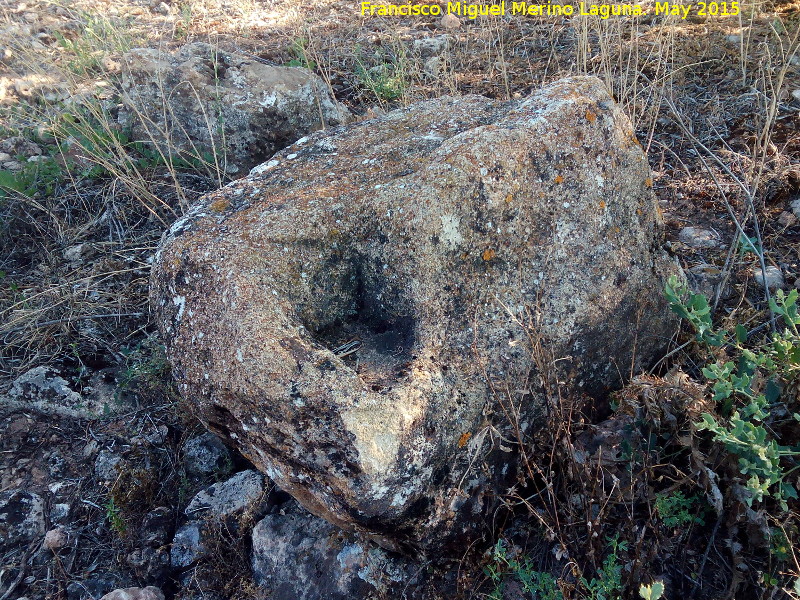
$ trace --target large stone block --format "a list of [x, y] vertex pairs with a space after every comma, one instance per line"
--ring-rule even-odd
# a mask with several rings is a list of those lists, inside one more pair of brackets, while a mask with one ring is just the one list
[[206, 197], [165, 234], [153, 265], [151, 301], [181, 388], [209, 428], [232, 443], [312, 512], [341, 527], [365, 532], [388, 549], [460, 555], [492, 503], [492, 490], [512, 484], [515, 476], [515, 441], [540, 423], [548, 384], [560, 386], [563, 394], [601, 395], [660, 354], [675, 326], [662, 295], [664, 278], [677, 270], [660, 248], [660, 220], [647, 161], [627, 119], [596, 78], [574, 78], [558, 82], [521, 101], [501, 102], [477, 96], [429, 100], [372, 120], [309, 136], [254, 170], [250, 176]]
[[130, 126], [135, 140], [146, 143], [166, 156], [208, 160], [231, 173], [242, 173], [312, 131], [341, 124], [349, 118], [349, 111], [332, 97], [324, 81], [307, 69], [271, 66], [243, 56], [224, 52], [205, 43], [191, 43], [172, 54], [149, 48], [134, 49], [123, 57], [122, 87], [125, 107], [120, 116], [122, 122]]

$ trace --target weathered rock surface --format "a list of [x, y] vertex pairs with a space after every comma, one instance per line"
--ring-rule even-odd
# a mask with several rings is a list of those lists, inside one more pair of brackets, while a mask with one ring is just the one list
[[[481, 513], [490, 509], [492, 485], [503, 489], [515, 476], [512, 417], [522, 434], [536, 426], [545, 400], [544, 382], [558, 379], [564, 390], [601, 396], [625, 374], [658, 356], [675, 325], [662, 296], [664, 278], [677, 270], [659, 247], [661, 225], [647, 162], [628, 121], [595, 77], [561, 80], [522, 101], [504, 103], [476, 96], [432, 100], [333, 132], [317, 132], [280, 153], [246, 178], [206, 197], [166, 233], [154, 262], [151, 299], [179, 385], [210, 429], [230, 442], [310, 511], [343, 528], [365, 532], [386, 548], [407, 551], [420, 547], [438, 556], [463, 554], [464, 544], [449, 545], [480, 528]], [[361, 347], [343, 345], [356, 338]]]
[[215, 436], [210, 431], [191, 439], [186, 442], [183, 449], [184, 455], [185, 467], [190, 474], [198, 476], [205, 476], [213, 474], [227, 475], [232, 465], [232, 457], [229, 449]]
[[207, 551], [205, 524], [210, 521], [219, 522], [224, 519], [239, 514], [265, 497], [265, 483], [263, 475], [253, 470], [247, 470], [236, 474], [228, 480], [214, 484], [196, 494], [187, 507], [184, 513], [192, 519], [177, 530], [170, 551], [170, 561], [173, 567], [179, 568], [187, 567], [204, 556]]
[[347, 109], [333, 99], [323, 80], [306, 69], [269, 66], [240, 55], [224, 53], [206, 43], [191, 43], [171, 55], [155, 49], [135, 49], [125, 55], [122, 82], [127, 108], [120, 116], [122, 122], [131, 125], [134, 139], [156, 145], [167, 157], [177, 152], [185, 158], [199, 159], [216, 153], [216, 160], [229, 173], [243, 173], [309, 132], [343, 123], [349, 116]]
[[27, 544], [45, 533], [44, 500], [37, 494], [19, 489], [0, 492], [0, 552], [21, 545]]
[[356, 598], [400, 598], [408, 591], [419, 569], [407, 559], [389, 553], [366, 540], [358, 540], [324, 520], [310, 514], [292, 501], [292, 506], [267, 516], [258, 523], [252, 533], [253, 558], [252, 567], [254, 580], [268, 600], [348, 600]]
[[186, 510], [186, 514], [203, 517], [210, 514], [216, 517], [222, 517], [230, 515], [245, 508], [250, 504], [258, 500], [264, 493], [264, 476], [253, 470], [248, 470], [236, 474], [228, 480], [214, 484], [198, 493], [191, 501]]

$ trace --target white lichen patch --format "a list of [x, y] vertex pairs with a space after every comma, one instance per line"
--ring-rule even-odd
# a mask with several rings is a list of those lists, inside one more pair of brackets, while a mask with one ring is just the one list
[[441, 219], [442, 229], [441, 238], [451, 249], [455, 249], [465, 240], [459, 231], [460, 219], [453, 215], [443, 215], [439, 218]]

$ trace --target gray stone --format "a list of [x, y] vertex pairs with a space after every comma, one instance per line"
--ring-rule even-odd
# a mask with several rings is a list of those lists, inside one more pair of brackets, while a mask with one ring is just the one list
[[27, 544], [45, 533], [44, 500], [37, 494], [20, 489], [13, 489], [0, 493], [0, 552], [22, 545]]
[[179, 528], [175, 535], [170, 550], [170, 562], [173, 568], [182, 568], [187, 567], [203, 556], [205, 549], [201, 542], [201, 526], [198, 522], [192, 521]]
[[201, 476], [207, 476], [213, 474], [227, 475], [231, 468], [232, 458], [230, 450], [213, 433], [207, 432], [199, 436], [191, 439], [186, 442], [183, 449], [184, 457], [184, 466], [189, 474]]
[[[689, 286], [692, 292], [702, 294], [708, 299], [714, 299], [720, 286], [723, 284], [724, 276], [723, 270], [713, 264], [703, 263], [691, 267], [686, 273]], [[721, 297], [727, 297], [730, 291], [727, 285], [721, 292]]]
[[[546, 397], [541, 380], [555, 378], [566, 388], [601, 398], [620, 383], [620, 373], [638, 369], [660, 356], [677, 323], [662, 294], [665, 278], [680, 271], [659, 247], [662, 231], [648, 164], [630, 124], [598, 78], [580, 77], [558, 82], [521, 101], [501, 102], [478, 96], [435, 99], [330, 132], [318, 132], [284, 150], [248, 177], [205, 197], [164, 235], [152, 268], [151, 303], [181, 390], [194, 403], [201, 420], [313, 513], [345, 529], [364, 532], [388, 549], [461, 557], [465, 540], [481, 531], [480, 518], [515, 479], [516, 456], [502, 440], [538, 427]], [[496, 389], [522, 390], [513, 399], [518, 422], [510, 425]]]
[[185, 512], [195, 518], [202, 518], [206, 516], [225, 517], [244, 509], [249, 505], [261, 498], [265, 491], [263, 475], [254, 470], [248, 470], [236, 474], [226, 481], [217, 483], [198, 493], [190, 502]]
[[13, 136], [0, 141], [0, 151], [14, 157], [21, 156], [27, 159], [32, 156], [42, 154], [41, 148], [35, 143], [21, 136]]
[[82, 418], [95, 419], [108, 413], [109, 407], [107, 403], [94, 399], [90, 395], [84, 396], [71, 389], [67, 381], [61, 377], [57, 370], [46, 366], [40, 366], [31, 369], [17, 378], [13, 383], [6, 397], [0, 395], [0, 403], [7, 404], [12, 407], [28, 410], [34, 410], [42, 414], [55, 415], [73, 418]]
[[256, 584], [267, 590], [265, 600], [350, 600], [356, 598], [399, 598], [419, 566], [397, 555], [393, 556], [366, 540], [360, 540], [348, 535], [329, 523], [310, 514], [292, 502], [292, 507], [280, 513], [269, 515], [258, 523], [252, 533], [253, 556], [252, 561], [253, 578]]
[[226, 53], [205, 43], [191, 43], [172, 54], [154, 49], [135, 49], [123, 56], [122, 87], [126, 109], [120, 112], [121, 123], [131, 126], [134, 138], [155, 146], [168, 156], [176, 154], [196, 160], [209, 153], [216, 153], [216, 161], [224, 171], [243, 173], [309, 132], [341, 124], [349, 118], [349, 111], [332, 98], [324, 81], [306, 69], [270, 66], [239, 55]]
[[95, 475], [99, 481], [106, 482], [114, 482], [119, 476], [118, 466], [122, 460], [120, 456], [109, 450], [104, 449], [99, 453], [95, 463]]
[[716, 248], [721, 246], [720, 236], [715, 231], [697, 227], [684, 227], [679, 233], [679, 241], [694, 249], [707, 249]]
[[436, 36], [418, 39], [413, 41], [413, 48], [423, 59], [437, 56], [449, 48], [451, 36], [447, 35], [439, 35]]
[[800, 198], [796, 198], [798, 199], [795, 199], [790, 202], [790, 206], [791, 210], [795, 217], [799, 218], [800, 220]]
[[766, 265], [764, 272], [759, 268], [754, 269], [754, 278], [755, 280], [761, 288], [767, 287], [771, 290], [776, 290], [783, 287], [784, 283], [784, 278], [780, 269], [772, 265]]

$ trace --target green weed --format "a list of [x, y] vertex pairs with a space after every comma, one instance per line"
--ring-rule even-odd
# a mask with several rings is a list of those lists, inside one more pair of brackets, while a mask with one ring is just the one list
[[704, 518], [696, 514], [699, 510], [694, 507], [701, 502], [700, 498], [696, 496], [686, 497], [680, 490], [669, 494], [657, 494], [655, 503], [656, 509], [663, 523], [668, 527], [680, 527], [695, 523], [701, 525], [705, 524]]
[[110, 497], [105, 505], [106, 514], [106, 518], [113, 530], [122, 538], [127, 533], [127, 524], [121, 514], [121, 509], [117, 506], [113, 497]]
[[492, 549], [491, 557], [493, 562], [484, 567], [484, 572], [494, 584], [494, 589], [489, 595], [490, 600], [502, 600], [504, 580], [508, 577], [515, 577], [521, 584], [525, 592], [531, 594], [531, 598], [538, 600], [563, 600], [563, 595], [557, 585], [555, 577], [548, 573], [535, 570], [532, 566], [530, 559], [523, 556], [521, 560], [516, 558], [509, 553], [503, 540], [499, 540]]
[[311, 70], [316, 69], [316, 63], [311, 57], [308, 47], [309, 42], [307, 38], [298, 38], [293, 40], [290, 46], [289, 51], [293, 58], [286, 63], [286, 66], [293, 67], [302, 67]]
[[622, 566], [618, 552], [627, 550], [628, 542], [619, 540], [619, 535], [615, 536], [607, 538], [611, 551], [604, 561], [602, 566], [595, 577], [589, 580], [581, 576], [580, 581], [591, 600], [616, 600], [620, 598], [623, 591], [622, 578]]
[[[736, 325], [733, 332], [713, 327], [709, 304], [703, 295], [691, 293], [674, 275], [667, 283], [665, 293], [673, 311], [691, 324], [697, 333], [697, 339], [709, 351], [708, 364], [701, 370], [713, 389], [713, 400], [720, 403], [719, 415], [704, 413], [696, 428], [713, 433], [713, 439], [738, 459], [740, 473], [746, 478], [747, 497], [746, 502], [749, 506], [770, 496], [776, 499], [783, 511], [788, 510], [787, 500], [799, 498], [795, 487], [787, 477], [800, 466], [785, 467], [787, 459], [800, 455], [800, 447], [781, 445], [774, 428], [766, 424], [774, 418], [772, 412], [782, 398], [791, 410], [792, 397], [783, 397], [800, 372], [800, 339], [797, 289], [786, 294], [780, 289], [770, 301], [770, 307], [774, 315], [783, 319], [783, 328], [764, 340], [748, 344], [749, 332], [741, 325]], [[717, 361], [711, 350], [724, 348], [727, 356], [734, 360]], [[800, 422], [800, 413], [794, 411], [792, 417]]]

